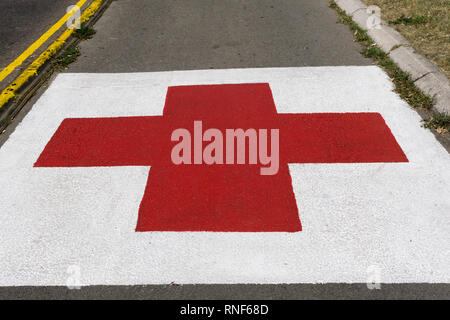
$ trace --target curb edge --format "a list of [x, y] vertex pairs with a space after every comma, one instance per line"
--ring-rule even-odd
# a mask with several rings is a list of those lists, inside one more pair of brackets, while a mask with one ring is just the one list
[[380, 21], [381, 29], [369, 29], [365, 23], [369, 17], [367, 10], [368, 6], [359, 0], [335, 0], [335, 3], [360, 27], [365, 30], [374, 41], [398, 66], [402, 70], [410, 74], [415, 85], [423, 92], [432, 96], [434, 103], [432, 108], [434, 112], [450, 114], [450, 83], [446, 75], [439, 71], [439, 67], [423, 56], [415, 52], [412, 45], [398, 32], [392, 28], [383, 20]]

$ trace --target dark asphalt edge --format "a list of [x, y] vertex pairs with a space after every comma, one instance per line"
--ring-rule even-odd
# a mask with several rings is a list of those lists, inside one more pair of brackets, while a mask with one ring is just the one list
[[19, 287], [0, 287], [0, 300], [106, 300], [283, 300], [287, 299], [292, 300], [392, 300], [450, 300], [450, 284], [436, 283], [381, 284], [379, 289], [369, 289], [367, 284], [359, 283], [352, 284], [336, 283], [328, 283], [324, 284], [217, 284], [179, 285], [175, 284], [169, 285], [101, 286], [89, 286], [78, 289], [70, 289], [60, 286], [33, 287], [29, 286]]
[[[66, 43], [61, 48], [58, 52], [45, 62], [41, 68], [37, 70], [38, 75], [30, 80], [18, 90], [19, 96], [15, 99], [13, 99], [5, 105], [4, 105], [0, 111], [0, 136], [4, 133], [6, 129], [14, 120], [17, 115], [22, 109], [31, 99], [35, 94], [39, 88], [43, 86], [57, 70], [54, 67], [54, 61], [69, 47], [73, 45], [75, 46], [79, 44], [82, 40], [72, 35]], [[113, 0], [104, 0], [99, 8], [85, 23], [86, 26], [91, 27], [95, 24], [109, 6]]]

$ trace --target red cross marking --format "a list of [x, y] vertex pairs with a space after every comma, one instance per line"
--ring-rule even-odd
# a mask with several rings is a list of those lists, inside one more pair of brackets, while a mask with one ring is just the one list
[[[253, 232], [295, 232], [302, 229], [287, 163], [359, 163], [382, 162], [409, 162], [379, 113], [277, 114], [269, 85], [265, 83], [250, 84], [178, 86], [168, 88], [163, 116], [122, 117], [112, 118], [70, 118], [63, 121], [35, 163], [35, 167], [147, 166], [151, 167], [144, 195], [140, 205], [136, 231], [218, 231]], [[224, 132], [226, 128], [280, 129], [280, 162], [278, 174], [272, 175], [260, 175], [260, 165], [239, 164], [231, 165], [174, 165], [171, 160], [171, 149], [177, 143], [170, 140], [172, 131], [178, 128], [186, 128], [192, 132], [194, 120], [202, 120], [204, 129], [217, 128]], [[128, 183], [124, 179], [123, 188]]]

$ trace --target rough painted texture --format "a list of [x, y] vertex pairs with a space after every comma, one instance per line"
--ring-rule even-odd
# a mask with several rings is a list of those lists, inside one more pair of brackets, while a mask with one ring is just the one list
[[[386, 75], [377, 67], [321, 67], [316, 68], [254, 69], [123, 74], [63, 74], [58, 77], [16, 129], [0, 150], [0, 179], [2, 199], [9, 199], [0, 203], [0, 232], [2, 239], [0, 246], [0, 285], [66, 285], [68, 265], [80, 265], [82, 284], [241, 283], [278, 283], [367, 282], [368, 267], [376, 265], [381, 269], [381, 282], [449, 282], [450, 227], [448, 223], [450, 208], [450, 156], [429, 131], [421, 127], [420, 117], [392, 92], [392, 85]], [[290, 164], [289, 168], [294, 194], [299, 205], [303, 231], [296, 233], [272, 233], [134, 232], [137, 211], [147, 182], [148, 167], [36, 168], [32, 166], [64, 118], [90, 117], [153, 116], [162, 114], [167, 86], [183, 85], [266, 82], [270, 84], [278, 113], [378, 112], [383, 117], [410, 163]]]
[[[35, 164], [36, 167], [67, 167], [124, 166], [128, 165], [152, 166], [143, 199], [140, 205], [136, 231], [207, 231], [240, 232], [298, 232], [301, 228], [287, 163], [349, 163], [404, 162], [408, 161], [379, 113], [349, 113], [277, 114], [269, 84], [265, 83], [244, 84], [201, 85], [168, 87], [163, 116], [150, 117], [86, 118], [64, 119]], [[203, 131], [209, 128], [220, 130], [221, 134], [230, 129], [278, 131], [276, 170], [269, 175], [262, 175], [259, 166], [266, 167], [257, 156], [253, 165], [245, 161], [251, 149], [238, 151], [236, 146], [228, 147], [228, 137], [220, 137], [220, 164], [205, 164], [202, 153], [208, 143], [202, 142]], [[172, 149], [177, 143], [171, 142], [171, 134], [179, 128], [190, 130], [189, 153], [189, 164], [174, 164], [171, 159]], [[200, 137], [200, 161], [196, 160], [197, 137]], [[201, 120], [200, 135], [195, 132], [194, 122]], [[244, 164], [235, 162], [236, 155], [244, 155]], [[266, 140], [266, 147], [273, 156], [274, 151]], [[227, 158], [230, 148], [233, 153], [232, 162]], [[255, 155], [261, 150], [256, 146]]]

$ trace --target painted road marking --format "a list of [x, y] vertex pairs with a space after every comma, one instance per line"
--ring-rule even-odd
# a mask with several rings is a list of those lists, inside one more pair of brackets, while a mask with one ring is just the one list
[[[60, 36], [24, 71], [5, 89], [0, 93], [0, 109], [10, 100], [16, 96], [16, 92], [32, 78], [38, 74], [38, 71], [44, 64], [48, 60], [63, 47], [69, 37], [71, 36], [75, 29], [68, 29]], [[84, 11], [80, 18], [80, 23], [87, 21], [100, 7], [103, 0], [94, 0], [90, 6]], [[8, 72], [12, 72], [12, 70], [8, 71], [5, 71], [5, 78]], [[73, 8], [70, 12], [74, 10]]]
[[[268, 83], [250, 84], [206, 85], [168, 87], [163, 116], [78, 119], [65, 119], [43, 151], [35, 165], [41, 167], [152, 166], [143, 199], [140, 205], [136, 231], [226, 231], [249, 232], [296, 232], [301, 230], [296, 202], [292, 189], [288, 163], [338, 163], [407, 162], [406, 158], [379, 113], [367, 113], [277, 114]], [[211, 127], [222, 129], [231, 128], [277, 128], [281, 133], [281, 155], [282, 163], [278, 174], [270, 176], [261, 176], [258, 166], [235, 164], [231, 167], [203, 165], [174, 165], [171, 158], [171, 135], [176, 129], [192, 126], [194, 120], [201, 120]]]
[[0, 73], [0, 82], [6, 78], [15, 68], [19, 66], [42, 45], [56, 32], [68, 21], [70, 17], [74, 15], [84, 4], [88, 0], [80, 0], [76, 5], [76, 7], [71, 10], [64, 15], [58, 22], [51, 27], [37, 40], [30, 46], [17, 58], [9, 65], [3, 69]]
[[[106, 284], [115, 285], [185, 283], [320, 283], [324, 282], [365, 283], [375, 268], [380, 270], [380, 281], [386, 283], [448, 283], [450, 254], [448, 214], [450, 210], [450, 156], [429, 131], [421, 126], [421, 117], [392, 91], [392, 85], [385, 73], [375, 66], [362, 67], [334, 67], [221, 70], [120, 74], [60, 74], [6, 141], [0, 150], [0, 192], [3, 200], [0, 204], [0, 254], [4, 258], [0, 259], [0, 285], [66, 285], [69, 266], [79, 266], [82, 285]], [[36, 161], [63, 121], [68, 118], [107, 118], [163, 116], [167, 87], [184, 85], [231, 84], [238, 83], [269, 83], [278, 114], [357, 113], [379, 113], [409, 161], [394, 163], [292, 163], [288, 165], [293, 191], [303, 228], [302, 232], [135, 232], [138, 210], [148, 182], [149, 166], [75, 167], [33, 167]], [[169, 177], [165, 180], [168, 185], [182, 181]]]

